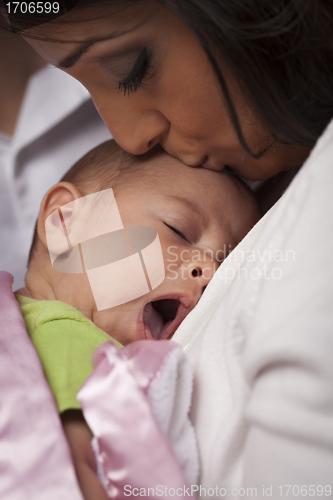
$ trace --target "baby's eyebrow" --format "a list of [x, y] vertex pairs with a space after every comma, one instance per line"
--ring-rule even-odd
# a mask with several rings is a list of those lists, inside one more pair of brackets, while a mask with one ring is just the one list
[[181, 196], [173, 195], [166, 196], [172, 200], [175, 200], [181, 203], [188, 209], [192, 212], [195, 213], [196, 216], [199, 220], [201, 225], [204, 226], [208, 224], [208, 220], [200, 208], [198, 204]]

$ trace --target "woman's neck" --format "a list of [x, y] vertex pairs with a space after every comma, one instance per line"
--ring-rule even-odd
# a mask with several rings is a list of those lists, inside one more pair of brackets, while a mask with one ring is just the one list
[[12, 136], [14, 133], [26, 86], [29, 78], [34, 72], [43, 67], [46, 63], [22, 38], [8, 31], [0, 30], [0, 107], [1, 111], [0, 116], [0, 132]]

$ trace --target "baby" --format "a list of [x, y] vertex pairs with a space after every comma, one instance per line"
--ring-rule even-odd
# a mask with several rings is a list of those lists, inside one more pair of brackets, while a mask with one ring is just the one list
[[[227, 173], [191, 168], [157, 148], [139, 158], [126, 153], [110, 140], [90, 152], [69, 171], [61, 181], [50, 189], [43, 199], [30, 256], [25, 287], [16, 293], [26, 324], [27, 330], [41, 359], [46, 377], [53, 392], [72, 453], [79, 482], [86, 499], [107, 497], [96, 475], [94, 455], [90, 445], [92, 434], [83, 417], [75, 395], [92, 370], [91, 355], [99, 345], [108, 340], [120, 347], [141, 339], [170, 339], [185, 317], [196, 305], [215, 271], [227, 253], [231, 251], [259, 219], [260, 214], [253, 196], [242, 182]], [[98, 308], [86, 273], [63, 273], [54, 269], [50, 259], [45, 223], [49, 216], [65, 205], [80, 198], [109, 188], [113, 191], [123, 226], [142, 226], [153, 228], [158, 234], [164, 261], [165, 278], [159, 285], [140, 297], [107, 309]]]

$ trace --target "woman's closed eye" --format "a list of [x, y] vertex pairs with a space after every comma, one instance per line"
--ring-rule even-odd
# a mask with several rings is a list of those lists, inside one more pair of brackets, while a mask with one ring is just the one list
[[172, 231], [187, 242], [190, 243], [189, 241], [183, 233], [177, 229], [170, 225], [164, 222], [165, 225]]
[[119, 81], [118, 90], [128, 94], [137, 91], [142, 84], [145, 77], [147, 77], [149, 69], [151, 68], [151, 58], [145, 47], [139, 51], [137, 49], [128, 51], [124, 53], [111, 57], [110, 56], [101, 58], [98, 61], [99, 66], [107, 73]]
[[126, 94], [137, 91], [142, 84], [143, 80], [148, 74], [148, 72], [151, 67], [150, 58], [145, 47], [140, 53], [129, 75], [124, 79], [119, 82], [118, 89]]

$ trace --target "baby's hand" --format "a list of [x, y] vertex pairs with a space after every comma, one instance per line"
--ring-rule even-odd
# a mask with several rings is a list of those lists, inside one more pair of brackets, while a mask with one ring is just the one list
[[91, 445], [91, 441], [93, 436], [89, 428], [84, 419], [82, 412], [78, 410], [70, 410], [65, 412], [61, 416], [62, 423], [70, 447], [77, 477], [83, 496], [85, 500], [108, 500], [108, 497], [102, 485], [97, 476], [95, 458]]

